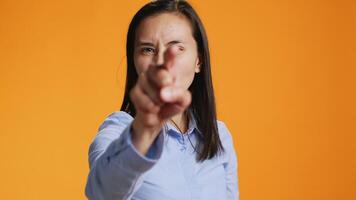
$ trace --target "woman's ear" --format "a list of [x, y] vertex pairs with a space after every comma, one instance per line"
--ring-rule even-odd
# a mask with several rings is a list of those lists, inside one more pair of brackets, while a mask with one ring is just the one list
[[201, 60], [200, 56], [199, 55], [196, 61], [195, 68], [195, 73], [199, 73], [200, 72], [202, 63]]

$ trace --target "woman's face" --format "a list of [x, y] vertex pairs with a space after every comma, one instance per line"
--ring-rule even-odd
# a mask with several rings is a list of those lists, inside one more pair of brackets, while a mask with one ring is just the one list
[[172, 67], [168, 69], [173, 78], [175, 85], [188, 89], [192, 82], [195, 74], [200, 72], [200, 62], [197, 49], [197, 45], [192, 33], [192, 29], [190, 23], [186, 17], [182, 15], [174, 13], [161, 13], [163, 14], [154, 15], [147, 18], [142, 21], [136, 30], [134, 54], [134, 62], [137, 73], [145, 72], [149, 67], [162, 66], [166, 61], [166, 53], [168, 49], [173, 49], [174, 57]]

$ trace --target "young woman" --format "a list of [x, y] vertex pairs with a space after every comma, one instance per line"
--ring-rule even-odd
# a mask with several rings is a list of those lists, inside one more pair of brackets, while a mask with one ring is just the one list
[[217, 121], [213, 88], [212, 84], [208, 43], [206, 34], [202, 23], [194, 9], [186, 1], [168, 0], [158, 0], [147, 4], [139, 10], [133, 18], [129, 26], [126, 49], [127, 57], [127, 77], [125, 93], [121, 110], [110, 114], [100, 127], [98, 133], [89, 149], [89, 158], [90, 170], [86, 187], [86, 196], [93, 200], [119, 200], [123, 199], [150, 200], [186, 200], [190, 199], [213, 200], [234, 200], [239, 199], [237, 168], [237, 159], [231, 135], [223, 122]]

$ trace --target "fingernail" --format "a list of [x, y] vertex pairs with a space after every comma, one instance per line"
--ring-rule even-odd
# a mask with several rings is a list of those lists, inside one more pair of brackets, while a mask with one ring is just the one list
[[165, 89], [162, 89], [161, 93], [163, 100], [170, 100], [170, 99], [172, 96], [172, 90], [168, 88], [163, 88]]

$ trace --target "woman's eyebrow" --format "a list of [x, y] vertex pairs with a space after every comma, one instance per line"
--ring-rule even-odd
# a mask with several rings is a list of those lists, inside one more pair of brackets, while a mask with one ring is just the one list
[[[137, 46], [154, 46], [154, 44], [149, 42], [139, 41], [138, 40]], [[179, 40], [174, 40], [169, 42], [165, 45], [170, 45], [174, 44], [183, 43], [183, 41]]]
[[183, 41], [178, 40], [174, 40], [169, 42], [166, 44], [169, 45], [180, 43], [183, 43]]
[[137, 44], [137, 46], [154, 46], [154, 44], [149, 42], [147, 42], [139, 41]]

